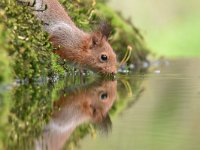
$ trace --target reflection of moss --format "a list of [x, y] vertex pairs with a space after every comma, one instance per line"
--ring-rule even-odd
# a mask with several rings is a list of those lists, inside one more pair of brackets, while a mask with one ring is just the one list
[[34, 142], [34, 138], [39, 134], [42, 129], [43, 126], [47, 121], [51, 113], [52, 103], [51, 94], [52, 88], [48, 85], [44, 84], [44, 85], [37, 86], [39, 85], [26, 85], [18, 87], [14, 92], [13, 99], [14, 97], [13, 103], [14, 103], [10, 113], [10, 128], [8, 134], [7, 132], [8, 138], [7, 143], [8, 149], [29, 149], [33, 146]]
[[[10, 150], [15, 149], [15, 150], [20, 149], [20, 150], [27, 149], [33, 149], [35, 145], [34, 141], [39, 135], [51, 116], [53, 106], [53, 102], [56, 101], [61, 93], [64, 86], [71, 87], [72, 91], [77, 85], [90, 83], [92, 79], [84, 79], [83, 81], [79, 78], [76, 79], [68, 78], [53, 84], [45, 83], [37, 83], [33, 84], [23, 85], [16, 87], [11, 91], [3, 94], [2, 95], [0, 91], [0, 123], [1, 121], [0, 128], [0, 148], [5, 147]], [[81, 132], [87, 128], [82, 128]], [[12, 99], [12, 105], [10, 104]]]
[[137, 101], [144, 89], [141, 86], [143, 79], [142, 78], [134, 77], [126, 77], [124, 78], [120, 78], [118, 84], [118, 99], [115, 103], [110, 111], [110, 115], [112, 116], [116, 116], [124, 110], [132, 106]]
[[[28, 149], [32, 149], [34, 146], [34, 142], [35, 138], [39, 135], [44, 127], [51, 116], [52, 108], [54, 101], [59, 99], [59, 95], [62, 94], [65, 90], [73, 92], [77, 90], [76, 87], [84, 89], [92, 85], [93, 80], [90, 78], [82, 78], [84, 79], [76, 78], [68, 78], [52, 85], [47, 83], [40, 84], [36, 84], [22, 85], [12, 90], [13, 94], [12, 95], [9, 93], [4, 95], [3, 99], [6, 104], [2, 107], [0, 107], [5, 109], [0, 109], [0, 114], [1, 116], [0, 121], [4, 123], [0, 125], [0, 139], [4, 144], [4, 145], [0, 143], [0, 148], [5, 146], [9, 149], [21, 149], [19, 150]], [[120, 80], [118, 83], [118, 96], [119, 98], [110, 111], [110, 116], [115, 116], [122, 111], [133, 102], [134, 102], [140, 93], [142, 79], [134, 78], [128, 78], [123, 80], [131, 84], [131, 89], [127, 90], [124, 86]], [[95, 137], [98, 128], [91, 124], [84, 124], [75, 130], [67, 143], [66, 147], [69, 148], [78, 145], [79, 141], [89, 134]], [[134, 93], [131, 98], [127, 96], [132, 92]], [[12, 106], [10, 104], [12, 98]], [[67, 89], [62, 89], [67, 86]]]
[[5, 138], [6, 140], [6, 135], [3, 133], [9, 130], [9, 128], [8, 124], [9, 118], [8, 119], [9, 115], [10, 109], [12, 105], [11, 104], [11, 92], [7, 91], [0, 91], [0, 149], [5, 149], [5, 145], [3, 144], [6, 142]]

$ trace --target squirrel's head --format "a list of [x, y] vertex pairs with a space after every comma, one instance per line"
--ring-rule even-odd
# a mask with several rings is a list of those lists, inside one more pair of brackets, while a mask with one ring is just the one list
[[109, 111], [113, 105], [117, 97], [117, 81], [110, 81], [106, 80], [108, 81], [103, 81], [98, 84], [95, 85], [90, 87], [90, 89], [88, 89], [86, 93], [88, 97], [87, 104], [88, 102], [88, 107], [86, 111], [89, 115], [90, 114], [92, 121], [97, 123], [102, 121], [108, 114]]
[[108, 40], [109, 35], [111, 30], [110, 29], [108, 25], [104, 23], [102, 23], [97, 30], [89, 34], [82, 31], [76, 28], [70, 28], [70, 32], [64, 28], [65, 30], [60, 30], [56, 31], [56, 35], [51, 36], [50, 40], [52, 41], [54, 47], [59, 47], [54, 51], [63, 58], [71, 62], [79, 64], [96, 72], [98, 72], [104, 74], [115, 74], [117, 71], [117, 60], [116, 55], [109, 43]]
[[106, 73], [111, 74], [115, 74], [117, 70], [117, 62], [116, 55], [113, 50], [109, 43], [108, 42], [106, 37], [104, 36], [99, 32], [96, 32], [91, 35], [90, 43], [89, 52], [91, 59], [89, 59], [88, 65], [91, 65], [88, 67], [90, 67], [96, 71], [104, 74]]
[[93, 32], [88, 36], [87, 41], [84, 41], [84, 43], [85, 47], [83, 48], [87, 53], [86, 57], [84, 58], [85, 62], [86, 65], [91, 69], [97, 72], [104, 74], [115, 74], [117, 71], [117, 60], [116, 55], [108, 41], [108, 39], [110, 32], [107, 26], [105, 25], [101, 25], [98, 30]]
[[83, 88], [83, 87], [80, 88], [73, 91], [68, 91], [63, 93], [59, 100], [54, 102], [55, 108], [60, 108], [55, 110], [54, 115], [53, 115], [56, 120], [61, 120], [58, 122], [62, 122], [65, 121], [66, 113], [70, 113], [71, 116], [74, 116], [78, 114], [81, 114], [81, 116], [95, 123], [98, 123], [103, 121], [108, 114], [109, 111], [113, 105], [117, 97], [117, 81], [115, 80], [110, 81], [106, 80], [107, 81], [98, 81], [90, 85]]

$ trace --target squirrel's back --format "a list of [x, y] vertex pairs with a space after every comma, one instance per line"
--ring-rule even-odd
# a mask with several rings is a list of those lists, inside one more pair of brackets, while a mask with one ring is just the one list
[[79, 29], [78, 29], [74, 23], [68, 15], [68, 14], [58, 0], [35, 0], [35, 2], [34, 6], [36, 11], [34, 13], [37, 18], [42, 21], [44, 25], [44, 29], [50, 34], [51, 38], [51, 40], [55, 46], [61, 45], [63, 47], [68, 47], [69, 50], [72, 47], [74, 50], [76, 45], [77, 46], [78, 46], [83, 35], [83, 32]]
[[65, 23], [70, 25], [71, 26], [75, 26], [75, 25], [70, 18], [63, 7], [62, 6], [58, 1], [59, 0], [35, 0], [35, 6], [34, 6], [36, 10], [44, 9], [45, 5], [47, 7], [45, 11], [35, 11], [35, 15], [46, 24], [55, 24], [57, 22], [61, 22], [61, 21]]

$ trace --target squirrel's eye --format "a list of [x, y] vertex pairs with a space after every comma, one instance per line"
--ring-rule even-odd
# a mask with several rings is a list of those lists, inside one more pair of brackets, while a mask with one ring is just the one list
[[105, 62], [105, 61], [109, 60], [108, 59], [107, 55], [103, 54], [102, 56], [101, 54], [101, 61]]
[[102, 100], [104, 100], [108, 98], [108, 94], [106, 93], [101, 93], [100, 98]]

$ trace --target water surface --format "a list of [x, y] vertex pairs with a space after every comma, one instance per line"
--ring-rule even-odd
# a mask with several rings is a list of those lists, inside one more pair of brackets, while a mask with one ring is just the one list
[[159, 150], [200, 150], [200, 100], [200, 71], [198, 67], [200, 60], [196, 59], [185, 60], [174, 60], [167, 62], [162, 65], [158, 62], [154, 63], [150, 69], [149, 73], [133, 74], [120, 77], [116, 80], [106, 80], [86, 78], [81, 79], [69, 78], [54, 84], [44, 83], [45, 84], [22, 85], [16, 87], [10, 91], [5, 91], [0, 93], [1, 99], [0, 108], [1, 121], [0, 130], [0, 149], [13, 149], [17, 150], [30, 149], [55, 149], [100, 150]]
[[133, 106], [125, 110], [118, 116], [112, 118], [113, 124], [112, 133], [107, 136], [97, 136], [94, 140], [89, 136], [82, 141], [78, 149], [85, 150], [91, 149], [102, 150], [117, 150], [115, 149], [124, 150], [175, 150], [200, 150], [200, 71], [198, 67], [200, 60], [195, 59], [193, 60], [178, 60], [172, 61], [166, 66], [160, 68], [160, 74], [156, 73], [151, 73], [144, 75], [144, 80], [141, 86], [145, 88], [144, 91]]

